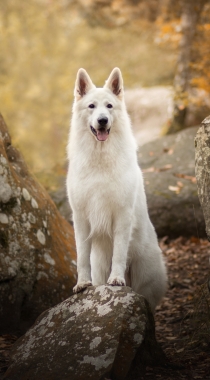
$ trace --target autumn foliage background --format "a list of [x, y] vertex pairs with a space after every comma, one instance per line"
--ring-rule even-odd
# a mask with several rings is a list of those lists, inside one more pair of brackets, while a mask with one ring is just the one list
[[187, 65], [188, 69], [187, 87], [178, 92], [178, 109], [190, 106], [203, 110], [190, 120], [187, 125], [202, 122], [202, 117], [209, 113], [210, 71], [209, 49], [210, 33], [210, 5], [208, 1], [179, 0], [175, 3], [171, 0], [140, 0], [110, 0], [106, 2], [99, 0], [78, 1], [66, 0], [59, 1], [47, 0], [33, 0], [26, 2], [19, 0], [1, 1], [0, 8], [0, 44], [1, 48], [0, 63], [0, 110], [9, 126], [14, 143], [23, 153], [31, 168], [45, 186], [52, 188], [57, 186], [53, 175], [63, 173], [66, 160], [66, 148], [73, 97], [73, 90], [76, 73], [79, 67], [84, 67], [89, 73], [96, 85], [101, 86], [113, 68], [118, 65], [122, 71], [126, 89], [155, 86], [174, 86], [177, 70], [177, 63], [180, 58], [180, 45], [183, 35], [182, 20], [184, 7], [189, 2], [195, 14], [199, 13], [196, 23], [192, 46], [190, 48], [190, 61]]

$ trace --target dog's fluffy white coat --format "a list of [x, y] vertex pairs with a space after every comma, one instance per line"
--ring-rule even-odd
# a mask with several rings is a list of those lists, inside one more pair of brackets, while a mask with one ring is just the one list
[[[135, 291], [143, 295], [149, 302], [153, 311], [165, 293], [167, 280], [165, 264], [158, 243], [155, 231], [148, 214], [142, 174], [137, 161], [137, 146], [131, 128], [131, 124], [125, 106], [123, 94], [123, 82], [120, 69], [114, 68], [103, 88], [96, 88], [84, 68], [78, 71], [75, 87], [75, 97], [68, 149], [69, 167], [67, 179], [67, 188], [69, 200], [73, 213], [73, 218], [77, 251], [77, 262], [78, 280], [73, 292], [77, 292], [92, 284], [128, 285]], [[101, 129], [100, 118], [105, 118], [107, 124]], [[102, 130], [102, 138], [107, 141], [101, 141], [100, 130]]]

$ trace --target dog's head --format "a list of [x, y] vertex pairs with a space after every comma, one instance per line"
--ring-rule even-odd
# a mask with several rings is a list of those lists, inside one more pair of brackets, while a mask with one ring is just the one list
[[81, 68], [77, 74], [74, 93], [75, 99], [75, 106], [79, 108], [80, 114], [83, 120], [82, 121], [97, 141], [103, 142], [107, 140], [112, 128], [114, 119], [115, 119], [117, 111], [121, 108], [121, 104], [123, 100], [123, 81], [120, 69], [118, 68], [113, 69], [103, 88], [96, 88], [86, 71]]

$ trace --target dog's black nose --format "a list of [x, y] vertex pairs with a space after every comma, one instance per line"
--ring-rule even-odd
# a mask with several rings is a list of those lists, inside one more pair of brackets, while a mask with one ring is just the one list
[[103, 127], [106, 126], [107, 122], [108, 124], [108, 118], [104, 116], [97, 119], [97, 120], [99, 124], [99, 125]]

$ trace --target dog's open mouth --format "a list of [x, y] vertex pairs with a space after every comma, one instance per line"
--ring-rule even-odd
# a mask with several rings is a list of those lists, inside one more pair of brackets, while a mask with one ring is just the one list
[[99, 142], [100, 141], [106, 141], [108, 137], [110, 132], [110, 128], [108, 129], [107, 129], [103, 127], [100, 128], [96, 130], [97, 129], [94, 129], [91, 125], [90, 127], [92, 132]]

